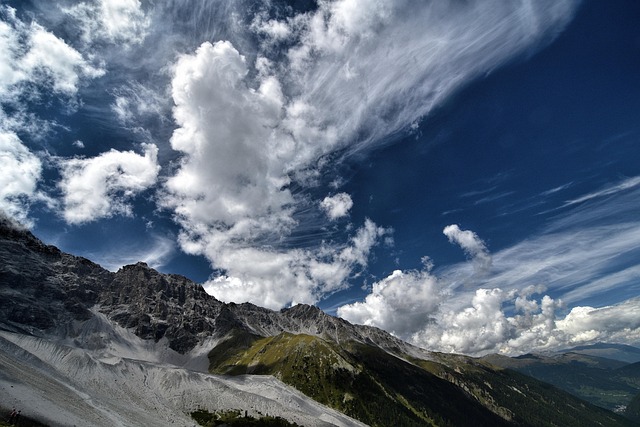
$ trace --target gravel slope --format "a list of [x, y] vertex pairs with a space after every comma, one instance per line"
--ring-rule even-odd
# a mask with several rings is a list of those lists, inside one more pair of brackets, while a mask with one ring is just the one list
[[[188, 414], [199, 407], [210, 411], [236, 409], [247, 410], [250, 415], [266, 414], [285, 418], [305, 426], [360, 426], [364, 425], [310, 399], [271, 376], [222, 377], [175, 365], [202, 366], [203, 353], [196, 348], [188, 355], [180, 355], [167, 348], [165, 343], [151, 344], [136, 337], [102, 317], [98, 325], [84, 325], [84, 340], [75, 340], [76, 343], [91, 343], [95, 349], [82, 348], [72, 343], [0, 331], [0, 401], [5, 406], [17, 406], [26, 415], [52, 425], [69, 426], [138, 426], [161, 425], [191, 426], [196, 425]], [[96, 345], [101, 336], [106, 346]]]

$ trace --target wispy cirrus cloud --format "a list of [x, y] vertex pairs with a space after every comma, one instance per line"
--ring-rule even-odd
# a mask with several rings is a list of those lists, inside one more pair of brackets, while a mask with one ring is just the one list
[[67, 8], [62, 11], [78, 21], [82, 40], [86, 44], [92, 44], [104, 40], [127, 48], [134, 44], [140, 44], [146, 37], [150, 21], [142, 9], [142, 3], [138, 0], [96, 0], [92, 1], [81, 2]]
[[147, 263], [151, 268], [158, 269], [162, 269], [167, 262], [171, 259], [178, 249], [174, 236], [167, 236], [159, 234], [155, 232], [150, 232], [145, 235], [140, 237], [134, 242], [130, 242], [124, 247], [118, 246], [117, 248], [108, 247], [103, 249], [98, 252], [88, 254], [93, 261], [98, 263], [105, 268], [111, 271], [116, 271], [124, 265], [134, 264], [141, 261]]
[[568, 201], [564, 205], [568, 206], [585, 202], [592, 199], [599, 198], [612, 195], [622, 191], [633, 189], [640, 185], [640, 176], [634, 176], [626, 179], [618, 183], [588, 194], [579, 197]]

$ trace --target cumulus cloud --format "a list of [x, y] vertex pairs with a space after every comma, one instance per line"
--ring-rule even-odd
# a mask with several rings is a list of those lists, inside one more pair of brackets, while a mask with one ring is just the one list
[[629, 342], [637, 342], [640, 338], [640, 298], [636, 297], [615, 305], [598, 308], [584, 306], [574, 307], [565, 318], [557, 322], [559, 330], [570, 337], [568, 342], [572, 344], [587, 342], [596, 342], [602, 340]]
[[323, 199], [321, 203], [321, 208], [325, 211], [327, 215], [330, 220], [335, 220], [342, 217], [346, 216], [353, 205], [353, 202], [349, 194], [345, 193], [339, 193], [333, 196], [328, 196]]
[[[411, 337], [413, 342], [427, 348], [436, 348], [442, 351], [462, 353], [476, 355], [497, 352], [508, 354], [517, 354], [537, 349], [556, 348], [566, 342], [566, 338], [556, 326], [557, 310], [562, 307], [562, 301], [557, 301], [545, 295], [539, 300], [532, 298], [533, 293], [544, 292], [544, 288], [527, 288], [520, 291], [507, 291], [496, 288], [490, 289], [482, 288], [475, 291], [468, 306], [457, 309], [449, 308], [438, 314], [436, 321], [429, 324], [422, 330]], [[513, 313], [509, 315], [505, 306], [514, 306]]]
[[[439, 278], [431, 272], [433, 266], [429, 259], [425, 259], [425, 268], [420, 271], [394, 271], [391, 275], [379, 282], [375, 283], [364, 301], [342, 306], [337, 311], [338, 315], [352, 322], [380, 327], [416, 344], [433, 350], [454, 351], [466, 353], [475, 353], [494, 348], [512, 336], [513, 328], [502, 310], [502, 305], [508, 298], [504, 291], [497, 289], [478, 289], [472, 297], [470, 307], [462, 308], [470, 301], [459, 301], [454, 310], [451, 306], [453, 300], [450, 288], [452, 284]], [[456, 224], [445, 228], [444, 233], [452, 243], [457, 244], [473, 259], [490, 259], [488, 251], [478, 236], [470, 230], [462, 231]], [[537, 304], [526, 299], [533, 292], [529, 290], [518, 297], [517, 307], [530, 317], [537, 308]], [[508, 296], [513, 298], [515, 293]]]
[[[596, 227], [543, 235], [517, 244], [494, 255], [494, 266], [488, 276], [476, 278], [474, 290], [461, 288], [456, 278], [469, 267], [463, 263], [439, 270], [438, 275], [412, 272], [397, 272], [373, 286], [371, 293], [362, 301], [340, 307], [337, 312], [342, 317], [353, 322], [381, 327], [419, 346], [432, 350], [479, 355], [494, 352], [515, 355], [535, 350], [554, 349], [604, 340], [618, 342], [637, 342], [640, 335], [640, 301], [636, 296], [617, 304], [598, 308], [579, 304], [566, 313], [567, 301], [575, 303], [617, 289], [625, 295], [637, 295], [636, 285], [640, 270], [634, 266], [615, 271], [616, 260], [621, 254], [633, 254], [639, 244], [636, 224], [627, 224], [605, 227]], [[444, 233], [464, 250], [490, 256], [476, 233], [462, 231], [456, 226], [449, 226]], [[585, 215], [581, 212], [556, 220], [561, 223]], [[616, 204], [631, 209], [633, 205], [619, 200]], [[605, 217], [598, 204], [590, 208]], [[562, 298], [552, 298], [549, 293], [561, 293]], [[394, 316], [407, 311], [418, 315]], [[627, 193], [618, 197], [625, 198], [638, 196]], [[389, 292], [393, 284], [396, 292]]]
[[0, 208], [10, 217], [26, 225], [32, 225], [27, 215], [30, 203], [43, 197], [37, 190], [37, 184], [41, 177], [42, 169], [42, 164], [39, 158], [28, 150], [19, 139], [15, 133], [0, 130], [0, 164], [2, 164], [2, 172], [0, 176]]
[[443, 298], [442, 290], [438, 287], [438, 279], [427, 270], [404, 272], [396, 269], [390, 276], [373, 284], [371, 292], [364, 301], [340, 307], [337, 311], [338, 315], [354, 323], [362, 324], [379, 327], [399, 336], [408, 337], [422, 330], [425, 324], [433, 320], [432, 316], [438, 311], [439, 305]]
[[[172, 85], [172, 93], [175, 104], [174, 116], [180, 127], [174, 131], [170, 146], [185, 154], [178, 172], [166, 182], [170, 195], [168, 203], [174, 206], [178, 214], [190, 222], [218, 223], [223, 227], [239, 226], [252, 229], [254, 233], [278, 232], [291, 226], [288, 208], [293, 202], [293, 197], [286, 187], [289, 182], [287, 177], [288, 165], [299, 154], [293, 141], [275, 130], [281, 116], [284, 100], [278, 79], [265, 77], [257, 89], [250, 88], [245, 78], [248, 72], [246, 60], [229, 42], [206, 43], [199, 47], [195, 55], [185, 55], [176, 63]], [[259, 217], [269, 217], [267, 221], [254, 221]]]
[[274, 76], [263, 75], [256, 89], [248, 85], [248, 61], [228, 42], [203, 43], [194, 55], [185, 55], [176, 63], [172, 85], [174, 103], [174, 116], [179, 125], [171, 139], [172, 147], [184, 153], [179, 170], [167, 182], [164, 204], [174, 209], [183, 228], [180, 241], [184, 251], [206, 255], [216, 269], [224, 270], [225, 274], [205, 284], [206, 289], [218, 298], [229, 301], [251, 301], [273, 308], [278, 308], [294, 302], [314, 303], [323, 295], [343, 288], [350, 277], [366, 265], [369, 251], [386, 231], [368, 220], [346, 244], [326, 244], [319, 247], [282, 250], [277, 247], [280, 240], [286, 237], [297, 224], [293, 216], [296, 199], [289, 189], [290, 176], [299, 165], [306, 165], [311, 157], [308, 150], [302, 149], [290, 135], [278, 128], [283, 116], [285, 99], [278, 80]]
[[152, 144], [143, 144], [144, 155], [139, 155], [132, 151], [122, 151], [111, 150], [93, 158], [75, 158], [58, 160], [62, 171], [62, 179], [58, 185], [63, 193], [64, 210], [63, 215], [67, 222], [73, 224], [81, 224], [117, 214], [131, 215], [132, 209], [130, 200], [135, 195], [155, 184], [160, 167], [157, 163], [158, 148]]
[[[33, 97], [38, 95], [37, 90], [42, 87], [64, 96], [72, 96], [77, 93], [81, 78], [95, 78], [104, 74], [104, 70], [100, 67], [93, 64], [78, 51], [37, 23], [25, 24], [16, 17], [15, 10], [3, 6], [0, 12], [4, 21], [0, 21], [0, 56], [3, 64], [0, 68], [0, 96], [2, 102], [14, 101], [22, 95]], [[29, 84], [29, 93], [22, 93], [27, 89], [22, 84]]]
[[[323, 296], [344, 288], [348, 279], [366, 266], [370, 251], [388, 231], [368, 219], [344, 247], [331, 246], [313, 250], [298, 249], [277, 251], [273, 249], [235, 246], [231, 242], [219, 248], [216, 241], [210, 242], [204, 253], [217, 267], [225, 270], [227, 274], [215, 278], [204, 284], [206, 290], [221, 300], [239, 302], [249, 301], [269, 308], [276, 309], [292, 304], [303, 303], [313, 304]], [[214, 239], [221, 237], [216, 233], [208, 236]]]
[[338, 310], [338, 315], [352, 322], [380, 327], [416, 345], [434, 351], [453, 352], [478, 356], [489, 353], [516, 355], [532, 351], [551, 350], [604, 340], [616, 342], [637, 342], [640, 337], [640, 299], [633, 298], [615, 305], [598, 308], [587, 306], [577, 306], [563, 317], [564, 303], [547, 295], [538, 297], [547, 290], [541, 286], [529, 286], [522, 289], [505, 290], [498, 288], [482, 288], [454, 297], [443, 289], [447, 284], [442, 279], [424, 272], [396, 272], [374, 285], [372, 291], [364, 301], [342, 306]]
[[487, 270], [491, 265], [491, 257], [483, 241], [473, 231], [467, 230], [461, 230], [458, 225], [455, 224], [444, 227], [443, 234], [448, 238], [450, 242], [459, 245], [464, 251], [478, 266], [482, 270]]

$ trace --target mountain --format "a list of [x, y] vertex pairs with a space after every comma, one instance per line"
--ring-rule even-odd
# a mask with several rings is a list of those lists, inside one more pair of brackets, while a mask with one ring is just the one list
[[602, 343], [597, 343], [590, 345], [580, 346], [558, 352], [559, 353], [571, 353], [587, 355], [605, 358], [628, 363], [633, 363], [640, 362], [640, 348], [622, 344]]
[[631, 425], [629, 421], [522, 374], [469, 357], [428, 352], [408, 344], [377, 328], [353, 325], [305, 304], [274, 312], [251, 304], [226, 304], [205, 293], [202, 287], [179, 275], [162, 274], [139, 262], [111, 273], [89, 260], [60, 252], [4, 218], [0, 221], [0, 404], [21, 407], [25, 414], [50, 425], [194, 425], [189, 415], [241, 410], [254, 417], [275, 416], [303, 426], [390, 426], [464, 426]]
[[496, 366], [514, 370], [553, 385], [591, 403], [616, 412], [621, 412], [640, 391], [640, 363], [629, 364], [623, 361], [596, 356], [581, 352], [568, 351], [550, 355], [534, 354], [528, 354], [513, 358], [497, 355], [486, 356], [481, 359]]

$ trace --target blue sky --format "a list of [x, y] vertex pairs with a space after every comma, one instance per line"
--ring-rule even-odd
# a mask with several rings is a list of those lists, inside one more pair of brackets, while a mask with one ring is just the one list
[[600, 341], [640, 343], [640, 202], [639, 154], [640, 120], [640, 6], [633, 1], [505, 1], [433, 2], [344, 0], [330, 2], [228, 1], [205, 3], [185, 1], [94, 0], [70, 2], [8, 1], [0, 5], [0, 152], [5, 176], [0, 181], [0, 207], [48, 242], [114, 270], [142, 259], [161, 271], [182, 274], [204, 285], [207, 291], [223, 301], [251, 302], [274, 309], [309, 302], [350, 321], [377, 326], [428, 349], [476, 354], [499, 352], [514, 354]]

